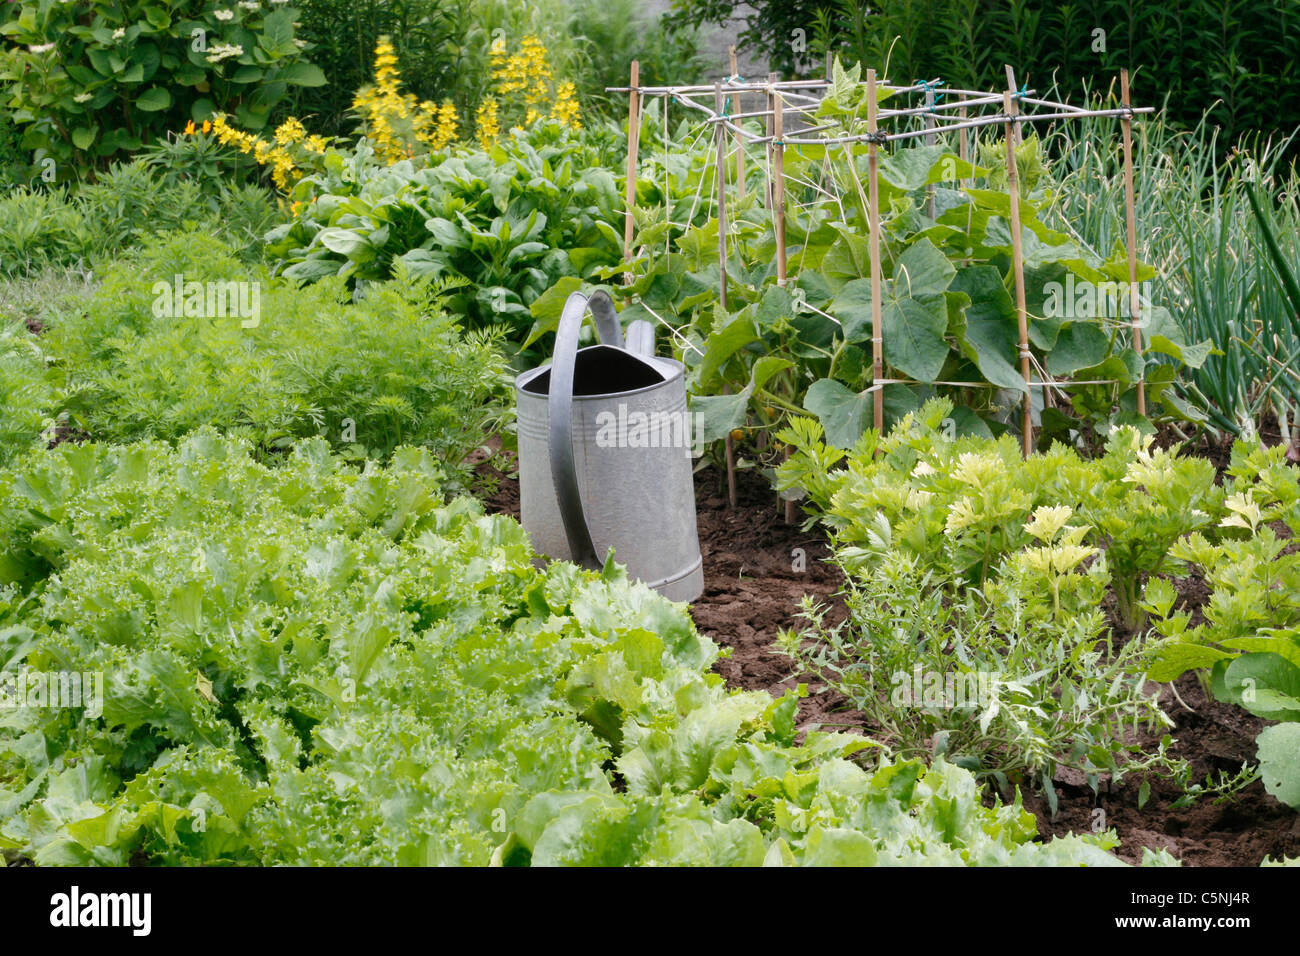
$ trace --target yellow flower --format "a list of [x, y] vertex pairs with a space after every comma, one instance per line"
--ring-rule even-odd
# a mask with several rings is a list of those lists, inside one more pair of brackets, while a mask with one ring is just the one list
[[[436, 150], [444, 148], [456, 139], [460, 122], [453, 107], [448, 101], [440, 107], [431, 101], [420, 102], [412, 95], [401, 91], [397, 57], [391, 44], [386, 37], [381, 39], [376, 48], [374, 84], [359, 91], [354, 98], [353, 108], [363, 121], [366, 136], [373, 143], [376, 155], [389, 165], [414, 156], [420, 144]], [[324, 140], [308, 140], [306, 148], [322, 152], [326, 144]]]
[[581, 129], [581, 124], [578, 118], [579, 110], [575, 85], [571, 81], [566, 81], [559, 86], [557, 90], [554, 104], [551, 111], [552, 117], [558, 120], [562, 125], [575, 130]]
[[425, 104], [428, 118], [428, 124], [433, 128], [425, 135], [425, 140], [433, 150], [443, 149], [456, 139], [458, 131], [458, 117], [454, 106], [448, 99], [440, 107], [435, 107], [431, 104]]
[[202, 132], [207, 135], [212, 129], [212, 124], [210, 120], [204, 119], [202, 126]]
[[294, 117], [290, 117], [274, 131], [275, 142], [284, 146], [302, 141], [306, 136], [306, 131], [301, 122]]
[[184, 130], [184, 134], [188, 136], [190, 135], [194, 135], [195, 131], [195, 124], [191, 119], [186, 125]]
[[500, 134], [499, 116], [499, 104], [495, 97], [488, 96], [481, 102], [476, 115], [476, 121], [479, 142], [482, 148], [487, 151]]
[[491, 57], [492, 75], [497, 93], [502, 96], [520, 92], [525, 92], [524, 101], [528, 106], [544, 101], [549, 95], [552, 72], [548, 63], [546, 48], [534, 34], [522, 38], [520, 52], [508, 56], [494, 45]]

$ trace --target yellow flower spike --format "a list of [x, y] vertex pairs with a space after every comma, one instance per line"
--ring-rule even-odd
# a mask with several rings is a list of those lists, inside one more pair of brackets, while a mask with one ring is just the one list
[[300, 121], [293, 117], [289, 117], [274, 131], [274, 138], [277, 144], [288, 145], [299, 142], [306, 137], [306, 131]]
[[498, 114], [499, 110], [498, 101], [493, 97], [487, 97], [481, 102], [476, 115], [476, 122], [480, 146], [485, 150], [489, 149], [500, 134], [500, 130]]
[[575, 130], [582, 128], [579, 119], [579, 105], [577, 100], [576, 87], [572, 82], [566, 81], [559, 86], [551, 112], [552, 117], [558, 120], [562, 125]]

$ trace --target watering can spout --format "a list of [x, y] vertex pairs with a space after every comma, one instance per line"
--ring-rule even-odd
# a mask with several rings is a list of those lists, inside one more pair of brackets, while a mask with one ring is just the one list
[[626, 349], [636, 355], [643, 357], [652, 357], [655, 349], [655, 335], [653, 326], [649, 321], [644, 319], [635, 321], [629, 325], [626, 334]]

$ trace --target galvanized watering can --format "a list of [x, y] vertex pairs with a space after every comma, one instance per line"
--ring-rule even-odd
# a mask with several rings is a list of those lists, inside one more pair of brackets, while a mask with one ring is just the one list
[[[703, 592], [703, 575], [697, 530], [691, 454], [693, 436], [686, 403], [684, 369], [680, 362], [653, 356], [654, 328], [646, 321], [632, 322], [625, 345], [613, 301], [600, 290], [589, 298], [577, 292], [568, 297], [559, 323], [552, 364], [525, 372], [515, 379], [522, 521], [537, 551], [552, 558], [572, 560], [591, 570], [600, 568], [610, 548], [633, 576], [674, 601], [692, 601]], [[578, 349], [578, 335], [589, 307], [601, 344]]]

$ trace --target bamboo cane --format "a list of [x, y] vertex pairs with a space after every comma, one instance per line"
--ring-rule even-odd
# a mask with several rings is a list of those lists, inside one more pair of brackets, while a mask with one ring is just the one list
[[[780, 92], [775, 92], [773, 100], [773, 202], [772, 206], [777, 248], [777, 286], [785, 286], [787, 282], [787, 267], [784, 164], [784, 146], [782, 139], [784, 134], [783, 101]], [[786, 524], [793, 524], [797, 517], [796, 501], [786, 500], [784, 504], [784, 517]], [[787, 445], [784, 454], [787, 461], [794, 452], [793, 446]], [[770, 74], [774, 79], [776, 74]]]
[[[1008, 63], [1005, 68], [1007, 84], [1007, 88], [1012, 94], [1013, 103], [1016, 103], [1016, 96], [1019, 91], [1016, 85], [1014, 68]], [[1013, 123], [1009, 133], [1012, 137], [1013, 145], [1018, 145], [1020, 141], [1020, 136]], [[1019, 114], [1019, 108], [1017, 103], [1016, 106], [1016, 114]]]
[[[725, 312], [728, 307], [726, 183], [726, 147], [727, 135], [724, 126], [718, 125], [715, 129], [716, 153], [717, 208], [719, 263], [719, 303]], [[729, 508], [736, 509], [737, 503], [734, 439], [729, 432], [724, 441], [725, 459]], [[721, 114], [724, 99], [720, 82], [715, 86], [715, 106]], [[730, 394], [730, 387], [724, 385], [723, 394]]]
[[[959, 132], [958, 156], [964, 163], [969, 163], [969, 157], [968, 130], [962, 128]], [[962, 106], [959, 111], [959, 115], [962, 121], [966, 120], [968, 113], [966, 106]], [[961, 177], [959, 181], [959, 186], [964, 189], [968, 184], [966, 177]]]
[[767, 100], [767, 115], [763, 122], [763, 128], [767, 135], [767, 185], [763, 192], [763, 206], [772, 209], [772, 142], [776, 137], [775, 131], [776, 127], [776, 73], [768, 73], [766, 90]]
[[[873, 425], [878, 434], [883, 432], [883, 386], [878, 385], [883, 376], [883, 329], [881, 296], [882, 278], [880, 257], [881, 239], [880, 234], [878, 180], [878, 145], [873, 139], [868, 146], [868, 198], [870, 275], [871, 285], [873, 376], [873, 385], [877, 385], [874, 394]], [[868, 132], [873, 135], [877, 133], [877, 82], [875, 69], [867, 69], [867, 113]]]
[[[630, 70], [630, 83], [628, 123], [628, 149], [626, 173], [625, 200], [626, 206], [624, 236], [625, 243], [624, 252], [625, 261], [631, 259], [636, 191], [636, 177], [638, 161], [640, 122], [639, 109], [639, 62], [633, 59]], [[630, 285], [633, 281], [633, 274], [629, 271], [624, 273], [624, 285]]]
[[[736, 182], [738, 198], [743, 199], [746, 192], [746, 167], [743, 135], [737, 131], [735, 138], [737, 153], [737, 163]], [[731, 77], [738, 77], [736, 49], [733, 45], [729, 51]], [[738, 116], [741, 112], [741, 95], [738, 93], [733, 93], [731, 99], [732, 113]]]
[[[1132, 157], [1132, 117], [1127, 115], [1122, 120], [1123, 151], [1129, 278], [1129, 292], [1130, 314], [1134, 349], [1141, 360], [1143, 355], [1143, 346], [1141, 330], [1140, 305], [1137, 280], [1137, 252], [1134, 175]], [[1131, 107], [1128, 69], [1121, 69], [1121, 103], [1126, 108]], [[1137, 387], [1137, 410], [1139, 415], [1146, 417], [1145, 376], [1144, 370]]]
[[[1033, 452], [1031, 357], [1028, 340], [1028, 326], [1019, 200], [1018, 172], [1015, 151], [1014, 118], [1017, 114], [1013, 93], [1013, 89], [1004, 94], [1004, 110], [1007, 116], [1006, 143], [1006, 156], [1013, 256], [1012, 260], [1015, 285], [1021, 369], [1026, 388], [1026, 393], [1023, 402], [1022, 425], [1023, 453], [1027, 459]], [[1012, 75], [1008, 66], [1008, 77]]]
[[[928, 111], [924, 118], [924, 126], [927, 132], [924, 139], [926, 146], [934, 145], [935, 139], [934, 129], [936, 124], [933, 110], [936, 102], [935, 90], [927, 84], [925, 92], [925, 105]], [[936, 209], [935, 186], [929, 182], [926, 186], [926, 204], [927, 216], [932, 220], [936, 218]]]
[[777, 259], [777, 285], [786, 286], [787, 276], [786, 222], [784, 203], [785, 191], [784, 160], [784, 145], [782, 141], [784, 125], [781, 95], [777, 92], [774, 103], [773, 180], [773, 211]]

